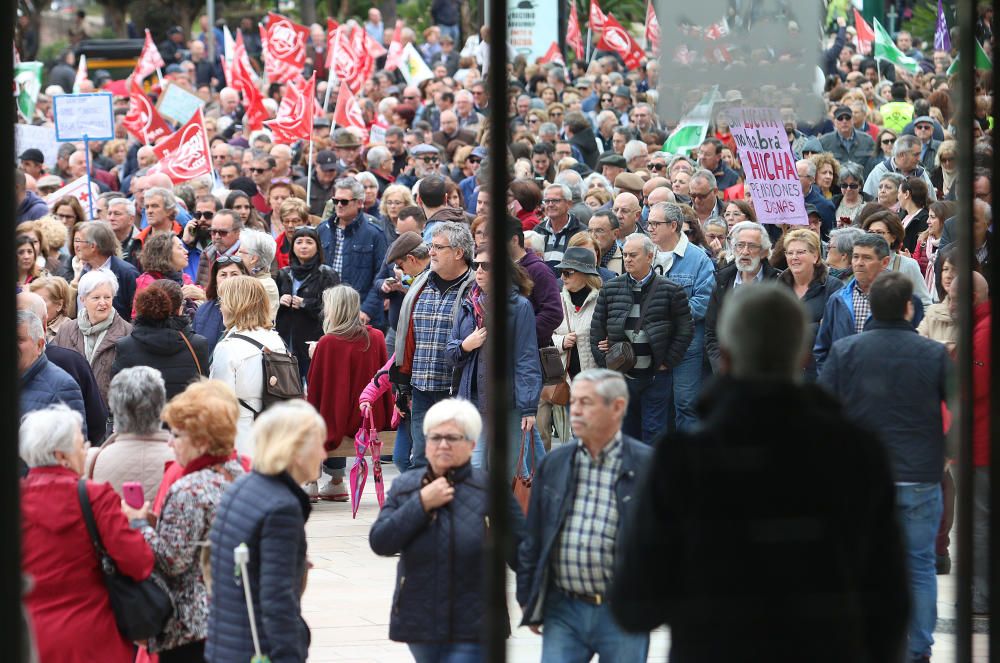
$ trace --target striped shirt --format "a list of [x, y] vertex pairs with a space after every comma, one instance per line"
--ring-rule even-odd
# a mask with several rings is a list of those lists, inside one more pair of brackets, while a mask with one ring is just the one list
[[569, 214], [567, 223], [559, 232], [553, 231], [551, 220], [546, 217], [539, 225], [534, 228], [535, 232], [543, 235], [545, 240], [543, 260], [555, 271], [555, 266], [561, 262], [571, 237], [578, 232], [586, 231], [587, 227], [580, 222], [574, 215]]
[[573, 593], [591, 596], [605, 593], [609, 588], [613, 575], [615, 543], [619, 524], [619, 516], [615, 492], [615, 485], [622, 468], [622, 440], [620, 431], [611, 442], [594, 458], [582, 442], [578, 442], [573, 461], [574, 477], [572, 502], [553, 551], [552, 565], [554, 582], [557, 588]]
[[632, 297], [632, 305], [625, 322], [625, 333], [628, 340], [632, 345], [636, 360], [634, 368], [627, 374], [631, 377], [638, 377], [651, 375], [654, 371], [652, 348], [648, 335], [643, 327], [636, 333], [635, 327], [641, 315], [643, 295], [643, 288], [649, 284], [652, 279], [657, 277], [655, 270], [651, 270], [641, 281], [636, 281], [630, 274], [628, 281], [630, 285]]
[[853, 302], [855, 326], [856, 333], [862, 333], [865, 325], [871, 313], [869, 299], [868, 295], [860, 290], [855, 283], [854, 289], [852, 294]]
[[414, 336], [415, 347], [411, 371], [411, 384], [415, 388], [425, 392], [448, 392], [452, 386], [452, 372], [445, 357], [445, 348], [451, 334], [455, 317], [455, 311], [465, 278], [461, 278], [453, 282], [443, 293], [439, 289], [439, 281], [433, 272], [428, 278], [415, 303], [411, 320], [411, 329]]

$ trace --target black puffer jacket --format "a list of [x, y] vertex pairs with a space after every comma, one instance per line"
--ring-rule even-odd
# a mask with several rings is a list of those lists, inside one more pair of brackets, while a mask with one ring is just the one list
[[[689, 303], [682, 287], [669, 279], [661, 276], [655, 276], [659, 281], [653, 301], [648, 304], [642, 326], [649, 338], [653, 354], [653, 367], [658, 370], [662, 366], [673, 368], [681, 361], [693, 337], [693, 326]], [[599, 349], [598, 343], [607, 338], [610, 345], [626, 340], [626, 322], [633, 304], [630, 276], [623, 274], [605, 283], [598, 296], [591, 324], [590, 339], [592, 353], [598, 365], [605, 367], [605, 352]], [[643, 298], [647, 297], [654, 279], [650, 279], [643, 288]]]
[[[317, 341], [323, 335], [322, 322], [322, 294], [326, 289], [340, 284], [341, 280], [339, 274], [333, 269], [325, 265], [318, 265], [302, 282], [296, 296], [303, 298], [302, 307], [297, 309], [287, 306], [279, 306], [276, 318], [276, 327], [286, 346], [297, 357], [304, 376], [308, 368], [309, 357], [306, 342]], [[279, 273], [276, 280], [280, 296], [293, 295], [293, 275], [290, 267], [285, 267]]]
[[[173, 316], [161, 325], [147, 321], [141, 317], [137, 318], [131, 334], [116, 341], [116, 353], [111, 372], [112, 378], [124, 369], [137, 366], [148, 366], [159, 370], [165, 382], [167, 400], [182, 392], [193, 381], [201, 375], [207, 376], [209, 367], [208, 341], [202, 336], [194, 333], [186, 316]], [[197, 364], [182, 334], [190, 344], [198, 360]]]
[[[485, 547], [488, 528], [488, 474], [467, 464], [448, 473], [456, 491], [452, 502], [429, 513], [424, 511], [419, 495], [424, 472], [412, 471], [395, 478], [384, 506], [370, 531], [370, 546], [376, 554], [387, 556], [400, 553], [390, 621], [389, 638], [395, 642], [479, 642], [485, 640], [486, 586], [486, 564]], [[511, 496], [510, 511], [513, 548], [507, 552], [511, 566], [516, 572], [516, 547], [524, 536], [524, 521], [519, 508]]]

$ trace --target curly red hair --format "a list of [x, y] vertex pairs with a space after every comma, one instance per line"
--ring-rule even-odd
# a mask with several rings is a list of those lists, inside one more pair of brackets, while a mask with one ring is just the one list
[[196, 445], [204, 448], [205, 453], [218, 456], [231, 454], [234, 448], [239, 412], [239, 405], [234, 392], [228, 385], [221, 381], [203, 379], [188, 386], [184, 391], [173, 398], [162, 411], [161, 418], [171, 429], [180, 430], [187, 434]]

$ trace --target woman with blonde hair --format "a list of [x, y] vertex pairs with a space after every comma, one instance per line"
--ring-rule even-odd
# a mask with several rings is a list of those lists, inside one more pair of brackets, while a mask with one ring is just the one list
[[232, 389], [219, 380], [204, 380], [192, 384], [170, 401], [162, 411], [161, 418], [171, 430], [171, 444], [178, 465], [184, 469], [182, 475], [170, 485], [155, 527], [148, 520], [149, 502], [136, 509], [123, 502], [122, 509], [134, 527], [140, 531], [154, 552], [157, 569], [167, 584], [175, 609], [161, 633], [147, 641], [148, 652], [158, 653], [161, 663], [203, 661], [209, 609], [208, 593], [199, 560], [222, 495], [233, 480], [245, 472], [233, 453], [239, 407]]
[[76, 299], [75, 294], [67, 281], [61, 277], [51, 275], [34, 280], [29, 286], [30, 291], [42, 297], [46, 304], [47, 310], [47, 320], [46, 337], [47, 341], [51, 341], [64, 323], [76, 317]]
[[816, 167], [815, 183], [825, 198], [831, 200], [840, 193], [839, 186], [840, 163], [832, 154], [827, 152], [811, 155], [808, 159], [813, 162]]
[[286, 348], [279, 334], [272, 329], [269, 300], [263, 285], [255, 277], [242, 275], [227, 278], [218, 285], [219, 303], [226, 332], [215, 348], [209, 377], [222, 381], [230, 386], [236, 394], [239, 404], [236, 443], [237, 451], [243, 456], [253, 456], [254, 450], [251, 429], [254, 419], [262, 411], [264, 383], [262, 360], [262, 347], [277, 352], [285, 352]]
[[[261, 416], [253, 427], [257, 450], [252, 472], [238, 479], [223, 495], [210, 531], [212, 589], [206, 659], [213, 661], [249, 661], [254, 655], [251, 628], [242, 585], [231, 581], [239, 571], [232, 552], [240, 543], [247, 546], [251, 561], [247, 581], [252, 596], [269, 596], [256, 607], [254, 618], [262, 653], [273, 659], [305, 661], [308, 653], [309, 629], [301, 615], [301, 594], [305, 587], [308, 567], [305, 525], [311, 510], [301, 485], [318, 479], [320, 464], [326, 455], [323, 445], [326, 435], [324, 420], [306, 401], [294, 400], [276, 405]], [[237, 632], [241, 637], [219, 637]]]
[[[356, 405], [361, 394], [372, 378], [388, 360], [387, 350], [382, 332], [360, 321], [360, 295], [349, 285], [337, 285], [323, 291], [323, 335], [315, 345], [307, 379], [309, 388], [307, 399], [318, 411], [326, 423], [327, 435], [325, 445], [328, 452], [336, 449], [344, 438], [353, 436], [362, 424], [361, 412]], [[346, 502], [347, 494], [343, 481], [344, 458], [331, 458], [324, 464], [326, 472], [332, 476], [331, 481], [319, 490], [319, 498]], [[393, 401], [389, 393], [372, 403], [372, 411], [377, 429], [388, 429], [391, 424]]]
[[399, 213], [404, 208], [415, 204], [411, 191], [408, 187], [397, 184], [391, 184], [384, 189], [379, 205], [380, 219], [390, 228], [395, 232], [396, 224]]

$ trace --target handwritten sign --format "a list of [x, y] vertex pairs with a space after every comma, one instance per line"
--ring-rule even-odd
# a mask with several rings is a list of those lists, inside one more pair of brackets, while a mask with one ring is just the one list
[[103, 93], [56, 95], [52, 99], [57, 142], [63, 142], [89, 140], [93, 141], [110, 140], [114, 138], [114, 123], [112, 105], [112, 95]]
[[15, 135], [15, 160], [25, 149], [34, 148], [41, 150], [44, 157], [44, 164], [49, 168], [55, 168], [59, 145], [55, 138], [55, 130], [49, 126], [38, 126], [18, 123], [14, 125]]
[[758, 219], [761, 223], [803, 225], [808, 224], [801, 186], [795, 165], [795, 161], [778, 109], [745, 107], [730, 109], [730, 126], [746, 176], [746, 181]]
[[169, 121], [180, 124], [186, 124], [194, 115], [197, 110], [203, 108], [205, 102], [196, 95], [175, 84], [167, 84], [158, 101], [157, 108], [161, 116]]

